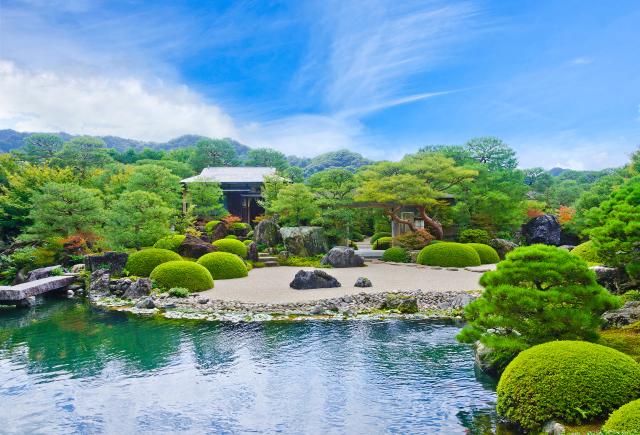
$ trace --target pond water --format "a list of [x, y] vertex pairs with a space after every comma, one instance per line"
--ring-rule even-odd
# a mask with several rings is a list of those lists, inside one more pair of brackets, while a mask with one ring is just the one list
[[459, 327], [451, 323], [416, 321], [295, 322], [240, 324], [171, 321], [96, 310], [83, 303], [57, 300], [45, 302], [30, 310], [0, 309], [0, 433], [307, 433], [314, 434], [347, 433], [373, 434], [378, 433], [511, 433], [495, 423], [495, 383], [474, 370], [472, 350], [454, 340]]

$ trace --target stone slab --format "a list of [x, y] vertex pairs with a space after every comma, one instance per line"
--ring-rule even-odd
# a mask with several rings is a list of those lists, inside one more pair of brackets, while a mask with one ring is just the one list
[[18, 301], [32, 296], [36, 296], [50, 291], [63, 288], [73, 283], [76, 279], [76, 275], [64, 275], [60, 276], [55, 276], [41, 279], [12, 286], [0, 286], [0, 301]]

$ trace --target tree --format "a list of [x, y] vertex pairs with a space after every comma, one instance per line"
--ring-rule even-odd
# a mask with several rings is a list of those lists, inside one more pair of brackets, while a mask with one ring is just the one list
[[28, 217], [34, 222], [28, 230], [29, 233], [43, 239], [50, 237], [65, 237], [79, 232], [88, 233], [96, 233], [102, 227], [104, 211], [102, 201], [97, 192], [81, 187], [76, 184], [47, 183], [40, 192], [33, 196], [33, 209]]
[[145, 246], [150, 246], [160, 238], [170, 234], [171, 219], [175, 215], [160, 196], [151, 192], [137, 191], [123, 193], [118, 200], [114, 201], [109, 212], [105, 229], [108, 239], [118, 246], [131, 247], [139, 249]]
[[355, 200], [370, 203], [374, 207], [380, 207], [384, 209], [386, 215], [396, 222], [407, 225], [414, 231], [418, 230], [413, 221], [401, 218], [399, 213], [404, 206], [415, 207], [425, 224], [433, 233], [437, 239], [442, 239], [444, 235], [442, 225], [433, 215], [441, 208], [446, 206], [449, 191], [455, 187], [465, 184], [477, 176], [478, 171], [456, 166], [454, 160], [437, 153], [418, 153], [406, 156], [399, 162], [381, 162], [365, 168], [359, 173], [360, 185], [355, 196]]
[[276, 202], [279, 191], [289, 184], [289, 180], [279, 175], [270, 175], [265, 177], [261, 193], [261, 198], [256, 201], [265, 211], [265, 214], [269, 215], [273, 215], [274, 211], [274, 203]]
[[576, 180], [563, 180], [556, 183], [548, 190], [547, 194], [548, 198], [547, 202], [552, 208], [557, 208], [563, 205], [569, 206], [575, 203], [584, 190], [584, 186], [579, 184]]
[[286, 185], [280, 189], [275, 200], [272, 205], [272, 211], [279, 214], [281, 222], [288, 224], [294, 224], [299, 227], [302, 223], [307, 223], [316, 216], [318, 209], [312, 193], [308, 187], [303, 184], [298, 183]]
[[182, 162], [170, 160], [160, 160], [143, 159], [136, 161], [135, 165], [142, 165], [151, 164], [163, 167], [170, 170], [174, 174], [182, 179], [187, 178], [195, 174], [190, 165]]
[[308, 161], [308, 162], [304, 169], [304, 173], [306, 177], [325, 169], [334, 168], [344, 168], [354, 172], [360, 167], [370, 164], [372, 161], [363, 157], [363, 155], [345, 149], [326, 153], [317, 156]]
[[245, 166], [260, 167], [273, 167], [280, 171], [285, 170], [289, 165], [286, 156], [282, 153], [276, 150], [268, 148], [255, 148], [257, 149], [252, 149], [247, 153], [247, 157], [245, 161]]
[[180, 178], [172, 174], [169, 169], [156, 165], [140, 165], [135, 168], [128, 181], [125, 186], [126, 191], [132, 192], [140, 190], [156, 194], [169, 206], [176, 207], [180, 204], [180, 193], [181, 191]]
[[193, 183], [188, 183], [188, 190], [191, 199], [191, 203], [194, 207], [193, 211], [199, 216], [214, 217], [223, 217], [228, 213], [225, 209], [223, 203], [223, 192], [218, 183], [205, 182], [207, 183], [191, 182]]
[[22, 150], [25, 154], [28, 161], [39, 163], [44, 162], [52, 158], [62, 149], [63, 141], [59, 136], [53, 134], [37, 133], [29, 136], [24, 140], [25, 144]]
[[498, 138], [494, 137], [481, 137], [472, 139], [466, 143], [466, 147], [472, 159], [480, 163], [487, 165], [490, 170], [496, 170], [503, 169], [511, 170], [516, 168], [518, 163], [515, 151]]
[[586, 191], [581, 194], [575, 203], [575, 208], [576, 212], [573, 219], [569, 225], [572, 231], [579, 235], [583, 234], [589, 227], [598, 224], [589, 221], [588, 212], [592, 209], [597, 207], [603, 202], [608, 199], [610, 194], [621, 186], [625, 182], [624, 171], [617, 171], [609, 175], [601, 178], [597, 181]]
[[235, 148], [227, 140], [221, 139], [206, 139], [196, 142], [193, 153], [189, 159], [189, 163], [198, 174], [206, 167], [237, 166], [239, 162]]
[[85, 177], [89, 169], [102, 166], [113, 161], [102, 139], [86, 136], [81, 136], [72, 139], [64, 144], [62, 149], [55, 157], [56, 165], [70, 167], [77, 171], [81, 178]]
[[283, 177], [284, 177], [295, 183], [300, 183], [304, 181], [304, 171], [300, 167], [294, 166], [289, 166], [281, 172]]

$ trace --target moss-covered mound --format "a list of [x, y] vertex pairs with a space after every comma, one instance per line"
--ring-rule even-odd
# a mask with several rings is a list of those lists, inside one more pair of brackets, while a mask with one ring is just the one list
[[217, 247], [218, 247], [219, 251], [232, 253], [237, 255], [242, 258], [246, 258], [247, 252], [247, 247], [241, 241], [233, 239], [228, 239], [224, 239], [216, 240], [212, 244]]
[[374, 234], [373, 234], [370, 240], [370, 243], [374, 243], [379, 239], [383, 237], [390, 237], [393, 235], [389, 232], [378, 232]]
[[128, 258], [126, 268], [130, 275], [141, 276], [148, 277], [154, 269], [160, 264], [172, 261], [182, 260], [181, 256], [171, 250], [155, 248], [150, 248], [132, 253]]
[[233, 234], [230, 234], [226, 236], [223, 238], [230, 239], [238, 240], [238, 236]]
[[187, 288], [190, 292], [196, 292], [210, 289], [214, 287], [214, 282], [210, 272], [203, 266], [194, 262], [181, 260], [182, 261], [172, 261], [159, 265], [151, 272], [150, 277], [160, 288], [169, 289], [177, 287]]
[[598, 256], [594, 245], [592, 241], [587, 241], [577, 246], [571, 250], [571, 253], [576, 255], [588, 263], [595, 263], [600, 264], [602, 261]]
[[495, 264], [499, 262], [500, 258], [496, 250], [490, 246], [485, 244], [479, 243], [467, 243], [467, 245], [471, 247], [476, 251], [480, 258], [481, 264]]
[[211, 233], [212, 233], [216, 226], [222, 222], [219, 220], [213, 220], [208, 222], [207, 222], [204, 227], [205, 231], [210, 234]]
[[200, 257], [197, 262], [206, 268], [211, 274], [214, 280], [221, 279], [226, 279], [246, 277], [248, 274], [248, 270], [243, 260], [238, 256], [234, 254], [226, 252], [213, 252]]
[[587, 422], [605, 418], [609, 413], [624, 404], [640, 396], [640, 365], [630, 357], [609, 347], [581, 341], [554, 341], [535, 346], [520, 353], [507, 367], [502, 375], [497, 388], [498, 399], [497, 410], [499, 414], [529, 430], [537, 430], [546, 422], [552, 420], [573, 424]]
[[384, 261], [405, 263], [409, 261], [410, 257], [406, 249], [399, 247], [392, 247], [385, 250], [381, 258]]
[[440, 242], [442, 243], [431, 244], [422, 249], [418, 255], [417, 259], [417, 263], [425, 265], [445, 267], [460, 267], [479, 266], [481, 263], [479, 255], [473, 247], [465, 244], [450, 242]]
[[252, 242], [253, 244], [253, 240], [249, 239], [245, 240], [242, 242], [246, 245], [244, 246], [249, 246]]
[[602, 430], [606, 432], [625, 433], [636, 434], [640, 433], [640, 398], [623, 406], [612, 413], [607, 420], [602, 428]]
[[154, 248], [165, 249], [170, 250], [175, 252], [185, 239], [186, 236], [184, 235], [175, 234], [175, 235], [166, 236], [158, 240], [153, 246]]
[[391, 247], [393, 241], [392, 237], [382, 237], [378, 239], [372, 244], [372, 248], [378, 250], [385, 250]]

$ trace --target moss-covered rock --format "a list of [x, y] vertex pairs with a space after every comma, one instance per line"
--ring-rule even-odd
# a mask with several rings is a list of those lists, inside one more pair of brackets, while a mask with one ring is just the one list
[[247, 246], [239, 240], [231, 239], [221, 239], [213, 242], [213, 245], [217, 247], [219, 251], [232, 253], [237, 255], [242, 258], [246, 258], [247, 254]]
[[180, 261], [170, 261], [159, 265], [150, 273], [150, 278], [155, 281], [158, 286], [165, 289], [169, 289], [177, 287], [187, 288], [190, 292], [196, 292], [210, 289], [214, 287], [214, 282], [210, 272], [203, 266], [195, 262], [182, 260]]
[[630, 402], [613, 412], [609, 417], [602, 428], [602, 430], [606, 432], [625, 433], [635, 434], [640, 432], [640, 399]]
[[479, 266], [481, 263], [480, 257], [474, 248], [465, 244], [450, 242], [435, 243], [437, 244], [432, 243], [421, 250], [417, 258], [417, 263], [425, 265], [445, 267], [460, 267]]
[[571, 250], [572, 254], [576, 255], [588, 263], [593, 264], [601, 264], [602, 260], [598, 256], [594, 245], [592, 241], [587, 241], [577, 246]]
[[406, 249], [399, 247], [392, 247], [385, 250], [381, 258], [384, 261], [405, 263], [410, 260], [409, 254]]
[[391, 247], [393, 241], [392, 237], [381, 237], [375, 241], [372, 245], [373, 249], [380, 250], [385, 250]]
[[375, 232], [377, 233], [373, 234], [370, 240], [371, 245], [372, 244], [376, 242], [379, 239], [383, 237], [390, 237], [393, 235], [389, 232]]
[[166, 249], [150, 248], [132, 253], [128, 258], [126, 268], [130, 275], [148, 277], [154, 269], [154, 268], [163, 263], [173, 261], [182, 260], [182, 257], [173, 251]]
[[219, 220], [214, 220], [207, 222], [204, 227], [205, 231], [209, 234], [212, 234], [217, 225], [221, 223], [221, 221]]
[[153, 245], [154, 248], [170, 250], [176, 252], [178, 248], [182, 243], [185, 239], [185, 235], [175, 234], [173, 235], [167, 236], [160, 239]]
[[490, 246], [482, 243], [467, 243], [467, 245], [471, 247], [479, 254], [480, 260], [482, 264], [495, 264], [499, 262], [500, 258], [496, 250]]
[[248, 268], [242, 259], [236, 254], [225, 252], [213, 252], [203, 256], [196, 262], [206, 268], [211, 274], [214, 280], [221, 279], [228, 279], [246, 277], [248, 274]]
[[507, 367], [502, 375], [497, 388], [498, 399], [497, 410], [499, 414], [529, 430], [537, 430], [545, 423], [551, 420], [572, 424], [587, 422], [605, 418], [608, 414], [622, 405], [640, 396], [640, 365], [630, 357], [616, 350], [592, 343], [579, 341], [555, 341], [535, 346], [520, 353]]

